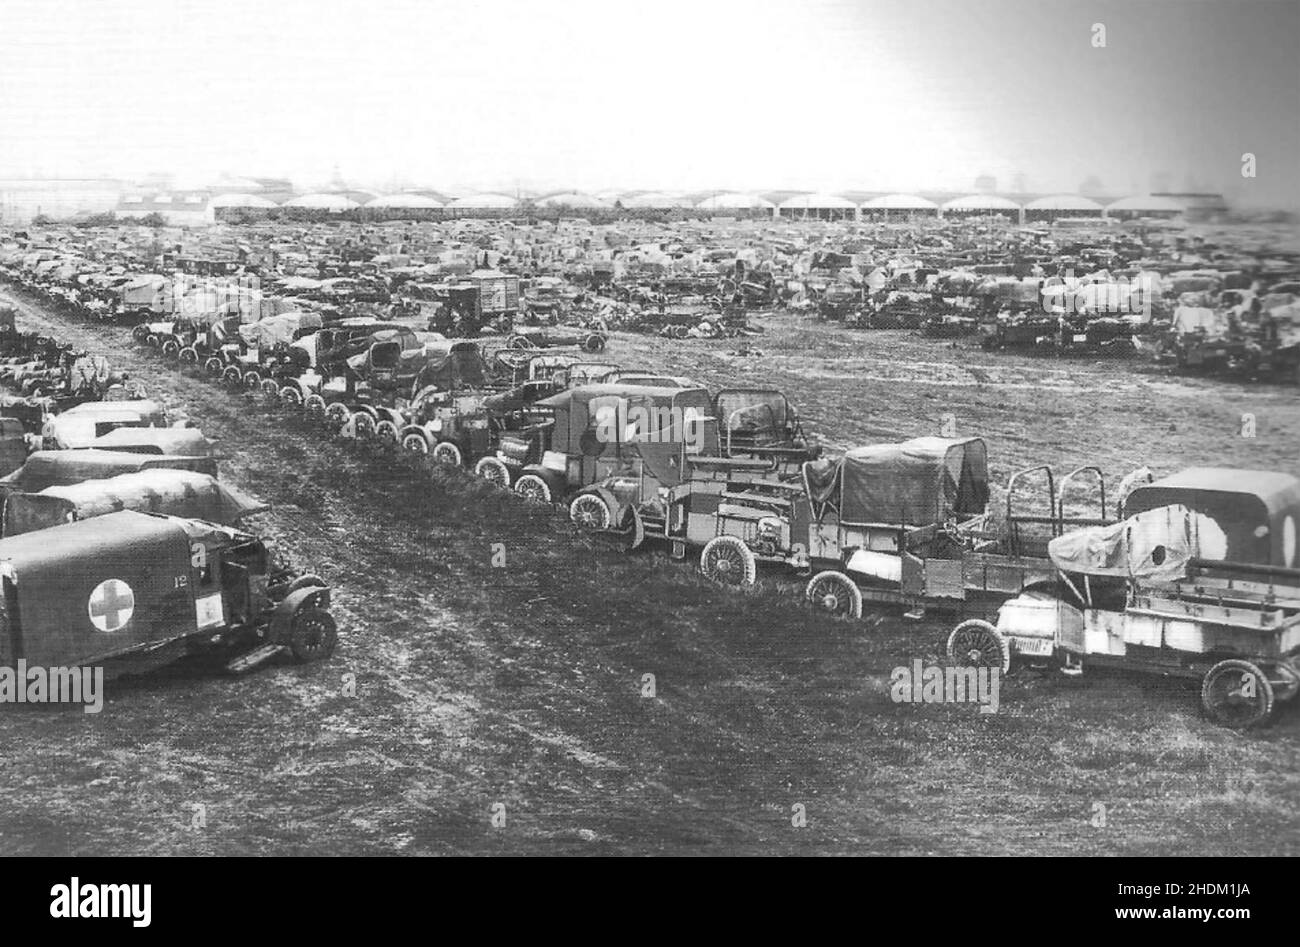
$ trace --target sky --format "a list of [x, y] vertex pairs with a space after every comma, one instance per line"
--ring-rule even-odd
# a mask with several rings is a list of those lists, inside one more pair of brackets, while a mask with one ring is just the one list
[[[221, 174], [288, 177], [308, 187], [341, 178], [369, 188], [519, 189], [970, 190], [977, 175], [993, 175], [1002, 191], [1072, 192], [1093, 176], [1110, 195], [1196, 188], [1223, 191], [1245, 205], [1300, 207], [1300, 2], [1263, 0], [663, 0], [645, 4], [612, 0], [97, 0], [0, 0], [0, 175], [137, 176], [166, 171], [198, 184]], [[1255, 154], [1256, 177], [1242, 178], [1242, 155]], [[1095, 23], [1105, 26], [1105, 47], [1094, 46]]]

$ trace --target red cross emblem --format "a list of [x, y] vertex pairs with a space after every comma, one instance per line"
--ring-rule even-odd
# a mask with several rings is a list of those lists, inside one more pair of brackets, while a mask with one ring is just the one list
[[91, 621], [98, 630], [106, 632], [114, 632], [126, 625], [133, 613], [135, 604], [133, 591], [126, 582], [116, 579], [109, 579], [100, 583], [91, 593], [88, 604], [88, 613]]

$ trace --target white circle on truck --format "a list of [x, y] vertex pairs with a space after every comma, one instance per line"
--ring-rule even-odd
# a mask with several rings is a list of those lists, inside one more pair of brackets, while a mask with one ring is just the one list
[[127, 583], [118, 579], [106, 579], [94, 588], [88, 600], [88, 612], [90, 620], [97, 629], [104, 632], [114, 632], [125, 626], [131, 619], [135, 604], [133, 591]]

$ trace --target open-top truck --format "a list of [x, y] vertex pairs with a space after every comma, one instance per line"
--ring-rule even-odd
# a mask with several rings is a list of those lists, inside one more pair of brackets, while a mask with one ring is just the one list
[[957, 663], [1010, 670], [1014, 663], [1056, 664], [1069, 674], [1081, 674], [1085, 667], [1112, 667], [1200, 681], [1203, 709], [1212, 721], [1233, 728], [1255, 727], [1270, 720], [1278, 703], [1289, 701], [1300, 691], [1300, 569], [1296, 569], [1300, 480], [1288, 474], [1221, 468], [1195, 468], [1134, 489], [1124, 506], [1125, 520], [1064, 535], [1048, 543], [1055, 582], [1004, 602], [993, 622], [970, 618], [953, 629], [946, 644], [949, 657]]

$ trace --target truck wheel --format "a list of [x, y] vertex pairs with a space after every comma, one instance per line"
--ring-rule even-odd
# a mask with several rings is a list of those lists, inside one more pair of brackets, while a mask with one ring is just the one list
[[738, 536], [717, 536], [710, 540], [702, 550], [700, 564], [701, 572], [708, 578], [722, 585], [739, 588], [756, 584], [757, 563], [753, 553]]
[[149, 334], [149, 330], [147, 325], [136, 325], [132, 331], [132, 338], [135, 343], [144, 345]]
[[254, 391], [258, 390], [262, 380], [260, 373], [255, 370], [250, 370], [243, 375], [243, 384], [246, 390], [250, 391]]
[[302, 663], [326, 659], [332, 655], [337, 642], [337, 626], [330, 613], [320, 608], [310, 606], [297, 610], [292, 618], [288, 642], [290, 650], [295, 660]]
[[188, 346], [179, 350], [178, 357], [183, 364], [190, 365], [196, 365], [199, 360], [198, 351], [191, 346]]
[[459, 446], [450, 441], [440, 441], [432, 448], [431, 457], [435, 463], [458, 467], [462, 465], [463, 456]]
[[351, 415], [346, 405], [340, 402], [332, 402], [325, 408], [324, 415], [326, 421], [336, 428], [340, 428], [347, 423]]
[[232, 386], [238, 386], [242, 380], [242, 374], [237, 366], [227, 366], [222, 373], [222, 379], [228, 384]]
[[817, 610], [826, 612], [839, 617], [861, 618], [863, 603], [861, 591], [853, 580], [842, 572], [830, 570], [815, 574], [806, 586], [806, 600]]
[[1275, 696], [1273, 688], [1263, 671], [1255, 663], [1237, 659], [1228, 659], [1215, 664], [1206, 675], [1202, 687], [1202, 705], [1209, 719], [1218, 725], [1238, 730], [1259, 726], [1269, 721], [1275, 711]]
[[272, 398], [278, 397], [279, 389], [275, 380], [271, 378], [266, 378], [261, 381], [260, 388], [265, 395]]
[[313, 393], [304, 399], [304, 409], [309, 416], [318, 420], [324, 419], [327, 412], [327, 406], [322, 396]]
[[514, 492], [527, 501], [540, 504], [549, 504], [553, 502], [553, 496], [549, 484], [540, 476], [527, 472], [519, 477], [514, 486]]
[[427, 438], [423, 433], [413, 431], [407, 434], [402, 438], [401, 445], [404, 449], [417, 454], [428, 454], [430, 449], [429, 443]]
[[605, 341], [599, 334], [591, 334], [584, 339], [583, 345], [583, 349], [589, 353], [593, 353], [601, 351], [605, 348]]
[[224, 364], [220, 358], [212, 356], [205, 360], [204, 367], [208, 374], [215, 377], [221, 375], [224, 369]]
[[356, 411], [352, 413], [352, 431], [357, 440], [374, 436], [374, 416], [368, 411]]
[[530, 339], [524, 336], [516, 335], [510, 338], [507, 342], [507, 347], [513, 349], [531, 349], [536, 347]]
[[375, 428], [375, 435], [378, 440], [390, 446], [398, 446], [400, 439], [399, 432], [397, 426], [391, 421], [386, 419], [378, 422]]
[[285, 385], [280, 388], [279, 395], [281, 402], [287, 406], [294, 407], [302, 407], [304, 401], [300, 387], [293, 385]]
[[586, 493], [575, 496], [569, 505], [569, 514], [572, 523], [580, 529], [587, 532], [596, 532], [610, 529], [613, 519], [612, 512], [604, 499], [596, 493]]
[[961, 666], [986, 667], [996, 667], [1006, 674], [1010, 669], [1010, 650], [1006, 639], [987, 621], [972, 619], [960, 623], [950, 634], [947, 644], [947, 657]]
[[180, 345], [175, 339], [167, 339], [161, 343], [161, 351], [164, 356], [169, 357], [177, 357], [180, 352]]
[[510, 468], [497, 457], [482, 457], [475, 466], [475, 474], [479, 477], [504, 489], [509, 489], [511, 484]]

